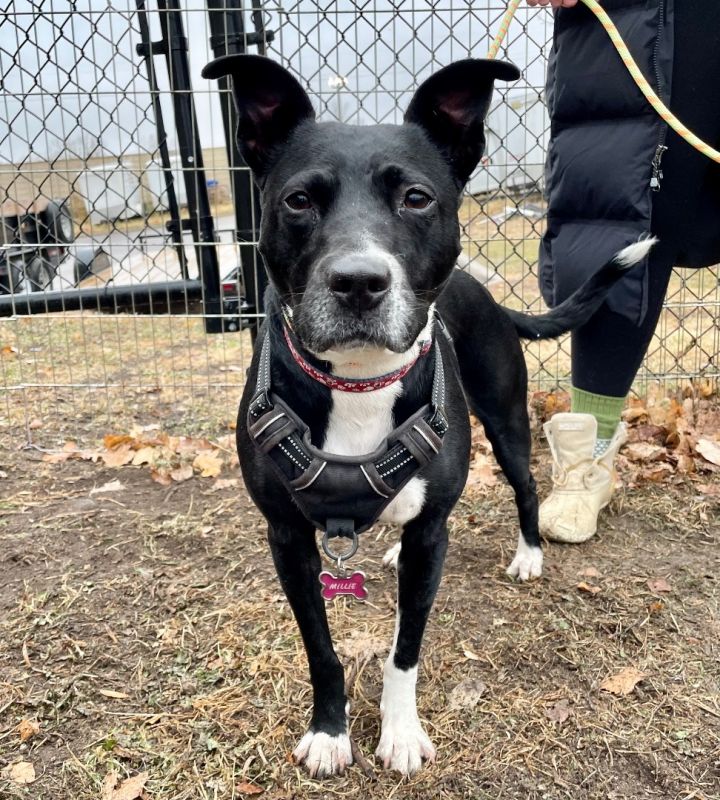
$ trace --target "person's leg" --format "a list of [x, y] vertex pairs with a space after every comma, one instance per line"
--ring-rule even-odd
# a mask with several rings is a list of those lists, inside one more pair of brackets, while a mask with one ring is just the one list
[[[572, 335], [572, 414], [556, 415], [545, 427], [553, 453], [553, 491], [540, 507], [540, 531], [548, 538], [568, 542], [584, 541], [595, 533], [598, 512], [609, 501], [613, 483], [613, 460], [625, 438], [620, 416], [627, 394], [650, 343], [661, 311], [673, 264], [706, 265], [709, 252], [720, 252], [718, 213], [718, 167], [669, 130], [666, 141], [668, 148], [662, 163], [664, 175], [659, 193], [653, 197], [652, 233], [660, 239], [649, 259], [646, 313], [639, 326], [603, 306], [588, 323]], [[720, 46], [720, 4], [712, 0], [687, 0], [675, 4], [675, 44], [671, 108], [686, 125], [716, 147], [720, 142], [720, 106], [717, 102], [717, 89], [720, 85], [720, 59], [707, 57]]]
[[553, 458], [553, 491], [540, 507], [539, 518], [540, 531], [546, 538], [567, 543], [579, 543], [592, 537], [596, 533], [598, 513], [611, 499], [615, 481], [613, 461], [626, 437], [620, 418], [626, 397], [651, 340], [660, 313], [672, 268], [673, 258], [660, 244], [650, 256], [648, 267], [648, 301], [646, 315], [639, 326], [604, 306], [589, 321], [572, 335], [572, 413], [555, 415], [544, 427]]
[[673, 266], [674, 255], [660, 242], [651, 253], [648, 265], [647, 309], [641, 324], [636, 324], [625, 317], [612, 311], [605, 305], [582, 327], [572, 334], [571, 342], [572, 364], [572, 412], [591, 414], [597, 419], [597, 439], [608, 440], [614, 435], [627, 396], [650, 343], [659, 317]]

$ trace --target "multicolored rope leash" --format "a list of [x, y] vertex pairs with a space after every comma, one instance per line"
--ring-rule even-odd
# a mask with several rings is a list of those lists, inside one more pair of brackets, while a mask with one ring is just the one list
[[[657, 95], [637, 65], [616, 27], [607, 13], [596, 0], [580, 0], [589, 8], [603, 26], [631, 76], [642, 93], [656, 112], [679, 136], [704, 155], [720, 164], [720, 152], [702, 140], [685, 126], [667, 107]], [[495, 58], [508, 31], [509, 27], [522, 0], [510, 0], [507, 10], [502, 18], [498, 32], [488, 52], [488, 59]]]

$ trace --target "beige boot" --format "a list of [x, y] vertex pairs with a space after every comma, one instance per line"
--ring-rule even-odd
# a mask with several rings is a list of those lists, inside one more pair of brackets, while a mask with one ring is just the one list
[[549, 443], [553, 459], [553, 488], [547, 499], [539, 507], [539, 526], [541, 534], [551, 540], [569, 543], [578, 543], [586, 541], [596, 533], [598, 512], [609, 503], [614, 489], [616, 477], [613, 462], [621, 446], [627, 438], [624, 422], [619, 423], [608, 448], [602, 456], [594, 458], [593, 453], [596, 440], [597, 424], [595, 417], [589, 414], [573, 413], [561, 413], [554, 415], [543, 427]]

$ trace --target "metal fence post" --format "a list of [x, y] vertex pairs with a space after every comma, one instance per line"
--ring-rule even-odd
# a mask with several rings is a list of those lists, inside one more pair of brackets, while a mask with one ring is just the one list
[[[222, 118], [230, 176], [232, 196], [235, 212], [236, 236], [239, 247], [244, 294], [249, 306], [248, 311], [253, 314], [260, 314], [264, 311], [263, 298], [267, 277], [262, 262], [255, 248], [259, 233], [260, 204], [258, 191], [239, 151], [236, 140], [237, 114], [231, 95], [230, 79], [224, 76], [218, 83], [221, 99]], [[263, 29], [262, 11], [260, 2], [253, 1], [253, 19], [255, 32], [246, 33], [242, 0], [207, 0], [211, 36], [210, 43], [214, 57], [245, 53], [249, 45], [256, 45], [259, 53], [264, 54], [266, 43], [272, 41], [274, 33]], [[250, 328], [254, 342], [259, 324], [254, 321]]]
[[223, 331], [219, 268], [214, 224], [210, 208], [201, 146], [193, 98], [188, 57], [188, 42], [185, 35], [180, 7], [178, 0], [158, 0], [158, 6], [161, 13], [161, 30], [171, 83], [171, 90], [179, 148], [188, 201], [189, 220], [183, 222], [183, 228], [186, 223], [192, 232], [203, 286], [203, 300], [205, 315], [205, 328], [207, 333], [218, 333]]

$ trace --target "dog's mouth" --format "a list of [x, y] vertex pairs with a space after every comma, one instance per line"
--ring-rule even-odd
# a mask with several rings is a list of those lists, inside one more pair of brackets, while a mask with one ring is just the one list
[[365, 350], [385, 350], [395, 353], [402, 353], [410, 347], [415, 337], [408, 325], [396, 326], [391, 330], [380, 314], [372, 318], [356, 319], [339, 316], [329, 319], [322, 319], [315, 315], [311, 317], [296, 313], [293, 320], [293, 331], [302, 345], [308, 350], [319, 357], [325, 352], [342, 353]]

